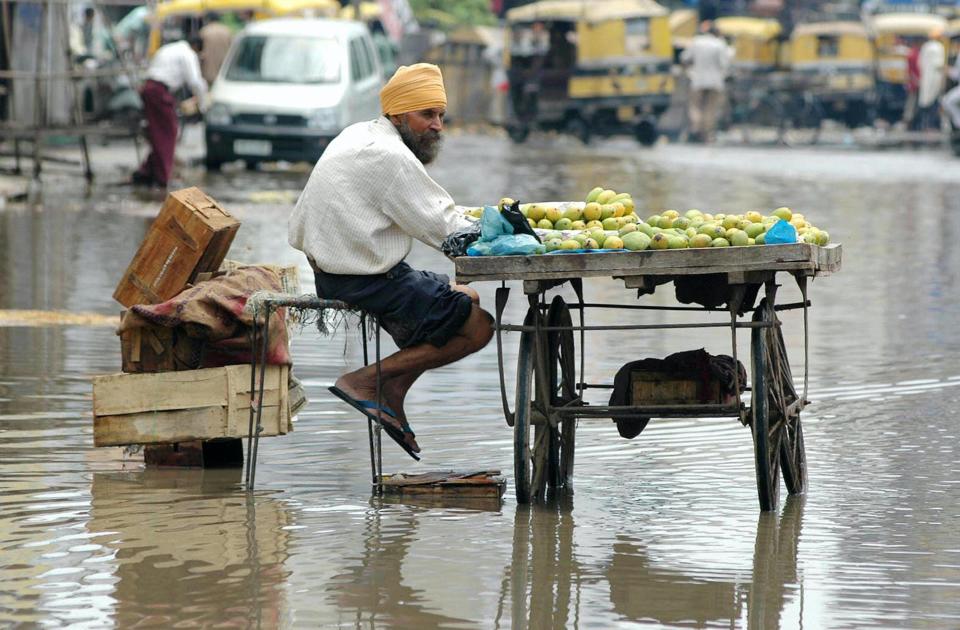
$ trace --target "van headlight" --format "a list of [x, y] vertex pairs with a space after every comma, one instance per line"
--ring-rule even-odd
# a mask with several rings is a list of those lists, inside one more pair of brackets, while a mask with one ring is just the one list
[[232, 121], [231, 113], [227, 105], [220, 103], [214, 103], [208, 110], [205, 115], [205, 120], [207, 124], [217, 126], [223, 126], [230, 125]]
[[338, 112], [336, 108], [320, 108], [312, 111], [306, 118], [306, 125], [308, 128], [325, 130], [336, 130], [339, 122], [338, 117]]

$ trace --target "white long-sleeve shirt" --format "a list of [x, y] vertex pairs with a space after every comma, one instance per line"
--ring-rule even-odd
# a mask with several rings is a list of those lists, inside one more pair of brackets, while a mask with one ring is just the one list
[[354, 124], [346, 129], [329, 144], [314, 168], [289, 220], [288, 239], [291, 246], [304, 252], [318, 268], [327, 273], [371, 275], [386, 272], [409, 254], [413, 237], [437, 249], [447, 235], [470, 224], [456, 208], [451, 196], [428, 175], [423, 165], [403, 142], [394, 125], [384, 116], [373, 121]]
[[174, 93], [186, 84], [199, 103], [203, 104], [207, 88], [206, 83], [202, 77], [198, 55], [186, 41], [181, 40], [161, 46], [155, 53], [147, 71], [146, 78], [161, 82]]
[[682, 62], [689, 64], [689, 75], [692, 89], [697, 90], [711, 89], [716, 90], [723, 90], [725, 79], [729, 71], [730, 65], [733, 58], [733, 53], [725, 41], [718, 37], [708, 34], [696, 35], [681, 55]]

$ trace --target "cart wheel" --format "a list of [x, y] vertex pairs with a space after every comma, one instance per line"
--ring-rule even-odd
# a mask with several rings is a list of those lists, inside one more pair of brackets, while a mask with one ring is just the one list
[[[779, 476], [782, 468], [785, 484], [790, 494], [800, 494], [806, 490], [806, 458], [799, 410], [789, 415], [787, 410], [798, 398], [794, 388], [782, 336], [778, 326], [752, 329], [752, 430], [754, 442], [758, 495], [762, 511], [776, 511], [779, 499]], [[772, 304], [765, 298], [754, 313], [753, 321], [777, 322]]]
[[[551, 399], [551, 406], [557, 407], [566, 405], [577, 399], [575, 363], [575, 348], [570, 311], [562, 297], [558, 295], [554, 297], [547, 314], [547, 327], [565, 327], [571, 329], [560, 331], [551, 331], [548, 335], [548, 358]], [[549, 481], [554, 487], [569, 486], [572, 480], [574, 466], [575, 446], [576, 418], [569, 417], [561, 421], [559, 431], [551, 430], [551, 444], [549, 462]]]
[[[536, 351], [535, 334], [524, 330], [521, 334], [519, 347], [516, 380], [516, 394], [514, 424], [514, 475], [516, 496], [518, 503], [525, 504], [531, 501], [531, 470], [532, 464], [530, 446], [531, 417], [534, 388], [533, 375], [535, 367]], [[524, 326], [533, 326], [537, 315], [536, 309], [530, 308], [524, 322]]]

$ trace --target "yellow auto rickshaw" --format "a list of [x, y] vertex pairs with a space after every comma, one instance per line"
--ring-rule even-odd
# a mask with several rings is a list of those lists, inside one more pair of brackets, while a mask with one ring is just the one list
[[162, 43], [164, 27], [184, 20], [186, 24], [177, 25], [184, 35], [197, 31], [204, 15], [211, 12], [222, 13], [248, 13], [255, 19], [289, 16], [320, 17], [335, 17], [340, 7], [336, 0], [166, 0], [156, 4], [150, 20], [151, 26], [148, 55], [152, 56]]
[[801, 79], [808, 78], [825, 117], [842, 121], [851, 127], [872, 124], [876, 99], [874, 70], [876, 53], [869, 33], [862, 23], [853, 21], [836, 21], [796, 25], [792, 33], [790, 43], [790, 57], [791, 71]]
[[674, 63], [679, 63], [681, 53], [697, 34], [699, 21], [698, 12], [692, 9], [676, 9], [671, 12], [668, 19], [674, 52]]
[[721, 36], [728, 40], [734, 49], [733, 69], [736, 76], [751, 76], [779, 69], [783, 66], [781, 44], [782, 27], [778, 21], [773, 19], [741, 16], [720, 17], [714, 23]]
[[427, 50], [422, 60], [438, 65], [442, 72], [448, 100], [447, 120], [468, 124], [502, 119], [503, 95], [496, 84], [498, 75], [502, 77], [504, 34], [502, 28], [490, 26], [462, 26], [448, 34], [443, 42]]
[[[907, 63], [907, 53], [912, 46], [921, 46], [935, 28], [946, 34], [947, 21], [944, 17], [932, 14], [912, 13], [888, 13], [876, 15], [869, 23], [874, 39], [877, 53], [876, 78], [877, 106], [879, 115], [892, 122], [901, 119], [906, 101]], [[944, 35], [944, 46], [949, 45]]]
[[672, 50], [667, 11], [653, 0], [610, 0], [603, 2], [584, 0], [543, 0], [507, 11], [506, 17], [508, 31], [505, 52], [509, 90], [508, 132], [515, 141], [522, 142], [532, 128], [554, 129], [573, 134], [586, 143], [592, 135], [631, 133], [643, 144], [652, 144], [657, 138], [656, 125], [658, 116], [668, 107], [675, 83], [671, 74]]

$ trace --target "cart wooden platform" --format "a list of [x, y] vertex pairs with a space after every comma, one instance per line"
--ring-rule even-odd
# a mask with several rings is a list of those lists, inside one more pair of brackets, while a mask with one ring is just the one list
[[[572, 483], [577, 419], [692, 417], [735, 417], [752, 430], [759, 501], [762, 511], [777, 509], [781, 471], [789, 494], [802, 494], [806, 487], [806, 462], [800, 414], [807, 401], [808, 363], [805, 359], [802, 392], [796, 392], [776, 312], [791, 309], [803, 309], [805, 357], [809, 347], [807, 287], [809, 278], [828, 275], [841, 269], [841, 245], [788, 244], [765, 246], [529, 256], [461, 257], [454, 259], [457, 283], [497, 281], [495, 316], [502, 403], [506, 421], [514, 430], [514, 470], [517, 501], [524, 503], [544, 498], [550, 489], [561, 489]], [[659, 405], [589, 405], [583, 400], [587, 388], [612, 389], [612, 384], [587, 383], [584, 373], [584, 336], [587, 331], [668, 329], [723, 328], [730, 330], [733, 358], [737, 361], [737, 331], [750, 329], [750, 406], [746, 406], [737, 395], [732, 402]], [[623, 280], [626, 288], [642, 291], [683, 277], [702, 276], [721, 289], [723, 308], [585, 303], [582, 282], [586, 277], [610, 277]], [[685, 311], [725, 311], [729, 318], [727, 322], [677, 323], [589, 326], [584, 323], [590, 309], [613, 309]], [[503, 356], [502, 331], [521, 332], [513, 410], [508, 402]], [[502, 319], [509, 295], [508, 281], [521, 281], [529, 306], [523, 325], [505, 324]], [[793, 304], [776, 304], [777, 274], [789, 274], [797, 283], [803, 301]], [[579, 301], [569, 305], [558, 295], [547, 304], [546, 290], [569, 282]], [[579, 333], [579, 369], [577, 369], [575, 333]], [[579, 312], [579, 323], [574, 326], [571, 311]], [[531, 445], [531, 426], [537, 430]]]

